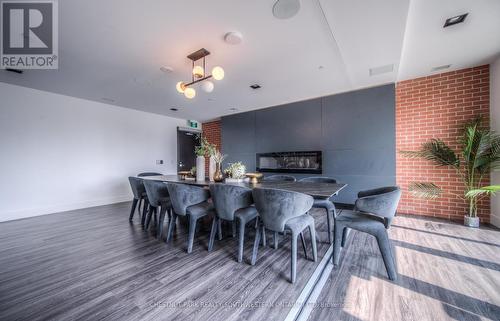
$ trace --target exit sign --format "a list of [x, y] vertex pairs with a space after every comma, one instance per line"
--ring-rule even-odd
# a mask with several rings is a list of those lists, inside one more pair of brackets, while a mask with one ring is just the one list
[[192, 128], [199, 129], [201, 128], [199, 127], [201, 127], [199, 122], [194, 120], [188, 120], [187, 123], [188, 121], [188, 126]]

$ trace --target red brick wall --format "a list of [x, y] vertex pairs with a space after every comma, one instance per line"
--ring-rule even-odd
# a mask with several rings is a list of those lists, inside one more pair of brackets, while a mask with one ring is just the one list
[[[219, 149], [221, 148], [221, 124], [220, 120], [204, 123], [202, 125], [203, 136], [205, 136], [209, 142], [216, 145], [218, 150]], [[209, 160], [207, 159], [205, 163], [206, 170], [207, 176], [208, 174], [208, 168]]]
[[[400, 82], [396, 86], [396, 150], [417, 150], [421, 144], [431, 138], [440, 138], [457, 151], [458, 147], [457, 140], [463, 123], [478, 116], [484, 117], [485, 124], [489, 124], [489, 65], [476, 67]], [[397, 184], [403, 188], [403, 194], [398, 211], [399, 213], [429, 215], [457, 220], [462, 220], [464, 215], [468, 210], [467, 203], [457, 197], [445, 195], [435, 200], [424, 200], [413, 197], [407, 193], [408, 183], [415, 181], [434, 182], [446, 190], [462, 194], [464, 189], [460, 180], [453, 169], [437, 168], [425, 160], [417, 160], [404, 158], [397, 153], [396, 164]], [[490, 199], [486, 199], [479, 204], [479, 215], [484, 222], [489, 222], [490, 206]], [[489, 177], [484, 180], [484, 184], [489, 184]]]

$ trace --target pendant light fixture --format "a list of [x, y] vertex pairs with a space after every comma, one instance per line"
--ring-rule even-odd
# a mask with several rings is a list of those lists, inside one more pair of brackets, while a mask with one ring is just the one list
[[[222, 67], [218, 66], [214, 67], [211, 74], [207, 75], [206, 70], [206, 57], [211, 53], [203, 48], [194, 52], [186, 57], [192, 61], [192, 69], [191, 82], [187, 83], [181, 81], [176, 84], [176, 88], [178, 92], [184, 94], [185, 98], [191, 99], [196, 96], [196, 91], [192, 86], [198, 83], [201, 83], [201, 87], [205, 92], [209, 93], [213, 91], [214, 87], [214, 83], [208, 79], [212, 78], [216, 80], [222, 80], [224, 77], [224, 71]], [[202, 60], [201, 64], [197, 64], [198, 60]]]

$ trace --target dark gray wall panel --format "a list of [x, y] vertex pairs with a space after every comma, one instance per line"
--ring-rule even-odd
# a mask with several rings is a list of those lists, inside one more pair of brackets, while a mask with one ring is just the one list
[[323, 98], [322, 119], [323, 148], [328, 149], [357, 149], [381, 147], [395, 149], [395, 96], [394, 85], [387, 85], [379, 87], [367, 89], [325, 97]]
[[294, 103], [265, 109], [256, 111], [256, 138], [257, 136], [256, 148], [257, 152], [271, 152], [294, 151], [321, 150], [321, 98], [312, 100]]
[[[395, 184], [395, 99], [394, 84], [320, 98], [261, 110], [222, 117], [222, 148], [224, 153], [229, 155], [225, 163], [241, 161], [246, 165], [249, 172], [255, 170], [255, 154], [259, 152], [269, 152], [319, 150], [323, 151], [323, 176], [330, 176], [349, 185], [335, 200], [344, 203], [354, 203], [358, 192], [365, 189]], [[316, 175], [298, 174], [293, 176], [299, 178]]]
[[224, 117], [223, 117], [221, 122], [222, 142], [222, 148], [224, 153], [255, 153], [255, 146], [256, 142], [255, 133], [255, 112], [247, 112]]

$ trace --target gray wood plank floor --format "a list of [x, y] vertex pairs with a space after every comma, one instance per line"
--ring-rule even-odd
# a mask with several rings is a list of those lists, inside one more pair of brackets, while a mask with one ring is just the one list
[[[167, 244], [158, 241], [152, 232], [144, 232], [141, 228], [137, 214], [132, 225], [128, 223], [129, 203], [116, 204], [48, 215], [15, 221], [0, 223], [0, 320], [264, 320], [283, 320], [290, 308], [289, 303], [295, 301], [317, 264], [304, 258], [303, 251], [299, 251], [297, 282], [293, 285], [288, 282], [290, 265], [290, 238], [280, 242], [279, 250], [261, 248], [256, 266], [251, 266], [246, 263], [238, 264], [235, 260], [237, 241], [229, 236], [227, 228], [224, 240], [216, 241], [213, 253], [207, 253], [209, 222], [205, 222], [197, 235], [192, 255], [186, 253], [186, 231], [180, 223], [173, 243]], [[326, 217], [317, 211], [312, 213], [316, 218], [318, 234], [322, 242], [318, 243], [319, 260], [327, 252]], [[249, 233], [246, 243], [245, 260], [249, 262], [254, 233]]]
[[447, 320], [500, 320], [500, 233], [498, 229], [488, 228], [472, 229], [446, 221], [409, 217], [397, 217], [389, 233], [394, 245], [398, 264], [399, 279], [395, 283], [387, 279], [383, 263], [374, 238], [366, 234], [356, 232], [350, 233], [346, 249], [342, 253], [341, 267], [333, 270], [320, 296], [318, 304], [310, 315], [309, 320], [349, 320], [353, 321], [386, 320], [430, 320], [434, 321]]

